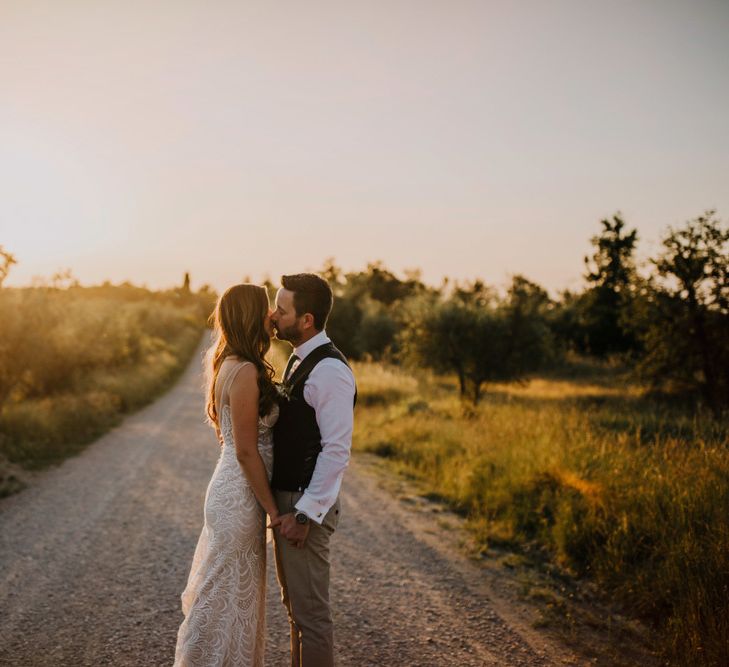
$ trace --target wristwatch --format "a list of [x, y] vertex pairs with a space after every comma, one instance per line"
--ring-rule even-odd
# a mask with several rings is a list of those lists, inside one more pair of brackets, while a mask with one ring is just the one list
[[299, 511], [296, 511], [294, 516], [297, 524], [304, 525], [309, 522], [309, 517], [303, 512]]

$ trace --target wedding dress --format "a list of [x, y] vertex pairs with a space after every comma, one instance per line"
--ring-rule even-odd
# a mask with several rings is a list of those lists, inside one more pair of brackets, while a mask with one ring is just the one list
[[[204, 508], [204, 524], [195, 551], [187, 585], [181, 597], [185, 619], [178, 630], [174, 667], [262, 667], [265, 641], [265, 594], [266, 572], [265, 513], [259, 504], [237, 460], [232, 431], [231, 413], [224, 387], [221, 399], [220, 429], [223, 440], [220, 457], [207, 489]], [[273, 443], [272, 428], [278, 417], [278, 406], [258, 421], [258, 447], [270, 480], [273, 462]], [[247, 361], [230, 371], [224, 385], [228, 386], [237, 372]]]

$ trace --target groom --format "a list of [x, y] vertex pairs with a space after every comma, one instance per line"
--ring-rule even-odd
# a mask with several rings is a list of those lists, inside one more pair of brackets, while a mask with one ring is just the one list
[[281, 401], [279, 418], [274, 429], [274, 466], [271, 484], [280, 515], [274, 535], [277, 574], [291, 627], [291, 667], [333, 667], [333, 626], [329, 602], [329, 540], [336, 528], [339, 516], [339, 493], [343, 474], [350, 457], [356, 387], [354, 377], [345, 357], [331, 342], [324, 329], [333, 301], [332, 291], [327, 282], [318, 275], [304, 273], [284, 276], [276, 298], [276, 308], [271, 317], [278, 339], [290, 341], [294, 348], [283, 376], [288, 398]]

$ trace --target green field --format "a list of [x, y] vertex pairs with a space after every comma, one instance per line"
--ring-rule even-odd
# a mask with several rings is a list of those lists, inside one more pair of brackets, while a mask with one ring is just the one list
[[479, 407], [464, 407], [458, 398], [455, 378], [439, 378], [422, 372], [413, 378], [395, 367], [363, 363], [355, 366], [360, 394], [356, 420], [355, 447], [385, 457], [397, 469], [419, 479], [431, 493], [468, 517], [468, 525], [485, 549], [495, 546], [539, 552], [576, 576], [591, 578], [632, 612], [658, 629], [660, 648], [678, 664], [724, 664], [729, 637], [729, 427], [707, 416], [695, 417], [678, 405], [653, 400], [620, 380], [620, 375], [600, 367], [565, 378], [537, 378], [521, 385], [491, 385]]

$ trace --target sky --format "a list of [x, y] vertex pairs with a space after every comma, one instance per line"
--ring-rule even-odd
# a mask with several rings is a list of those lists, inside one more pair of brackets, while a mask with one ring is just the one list
[[465, 1], [249, 2], [0, 0], [0, 244], [17, 258], [6, 284], [20, 286], [68, 267], [82, 283], [130, 281], [156, 288], [178, 284], [189, 270], [193, 288], [207, 282], [220, 290], [247, 277], [255, 281], [319, 267], [331, 256], [347, 271], [378, 260], [397, 273], [418, 267], [427, 283], [480, 278], [499, 286], [518, 272], [554, 291], [582, 286], [583, 260], [601, 220], [620, 211], [630, 227], [638, 228], [640, 258], [655, 254], [663, 232], [712, 208], [729, 221], [729, 2], [725, 0], [595, 0]]

